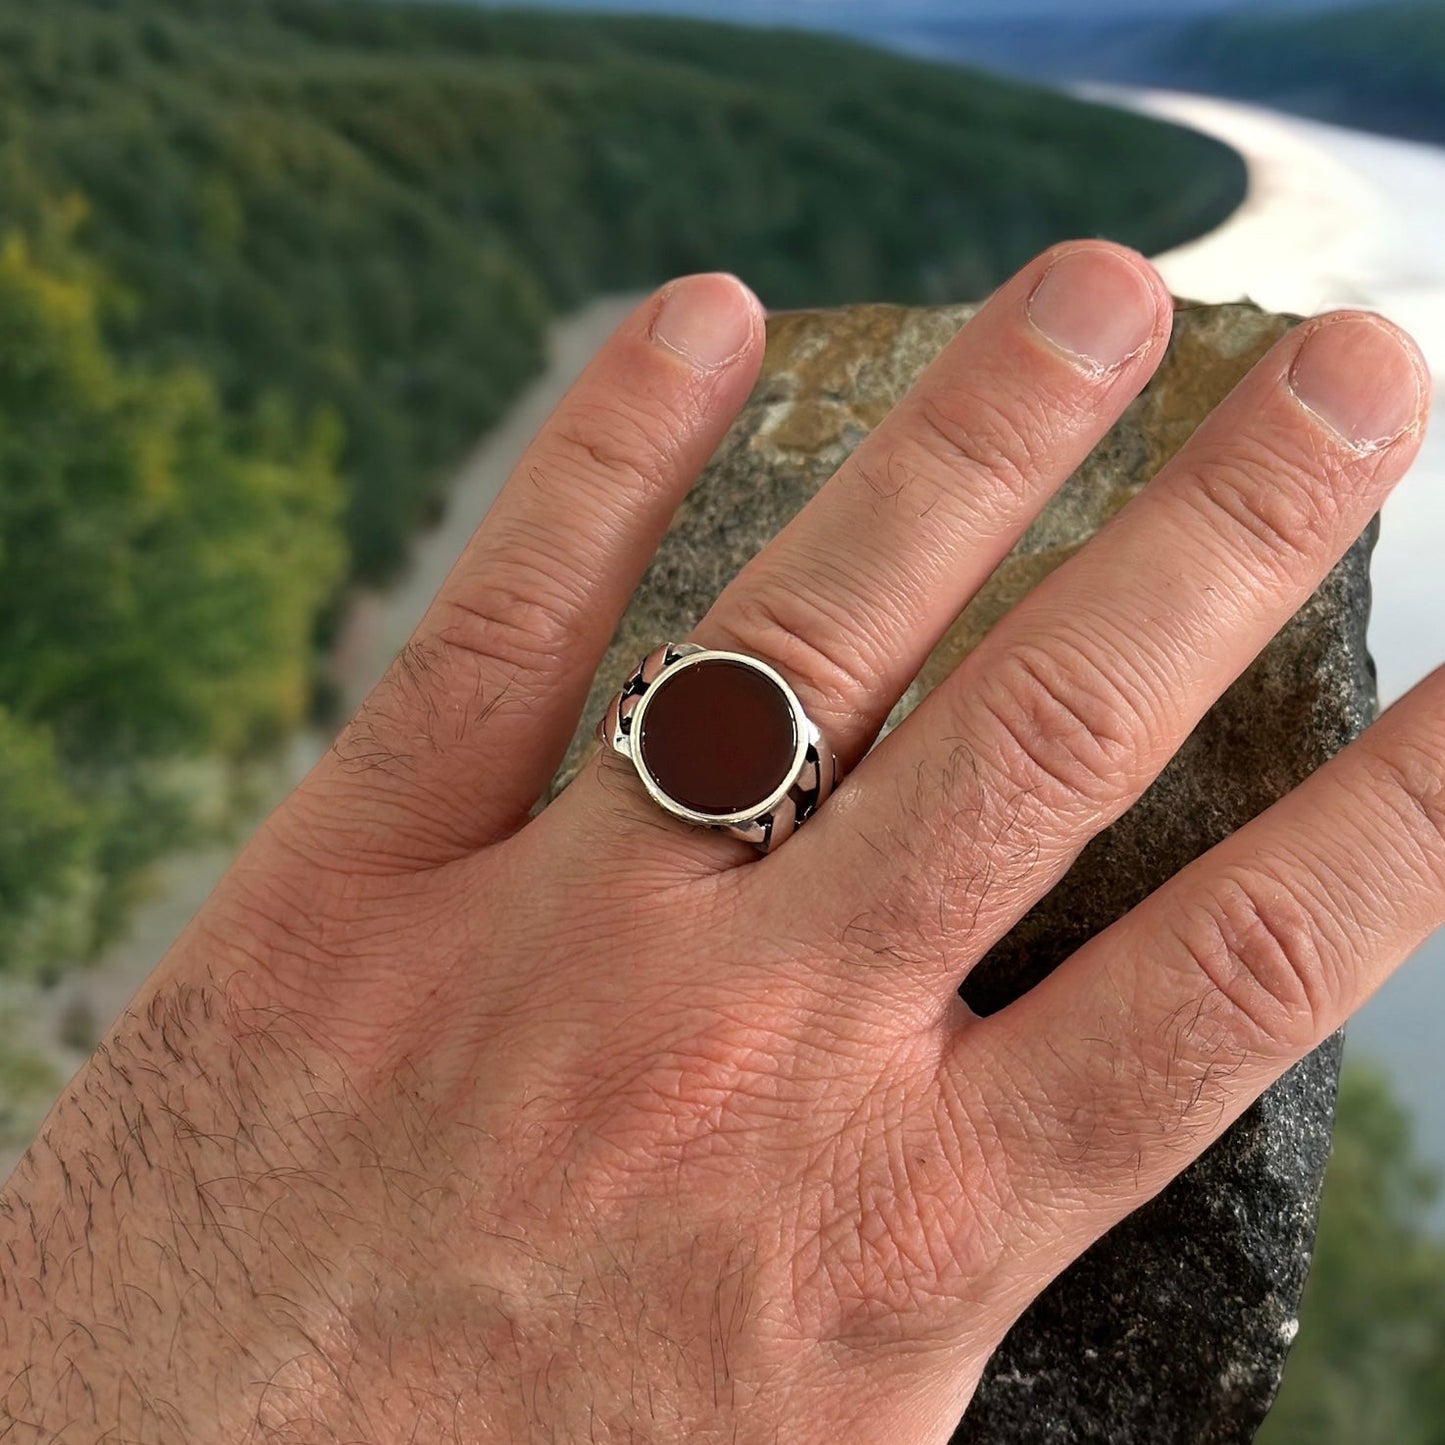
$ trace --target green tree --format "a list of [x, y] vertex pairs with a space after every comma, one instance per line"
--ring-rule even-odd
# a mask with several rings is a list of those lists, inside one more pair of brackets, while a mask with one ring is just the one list
[[208, 380], [190, 368], [152, 374], [117, 366], [99, 336], [94, 286], [38, 265], [26, 244], [14, 237], [0, 246], [0, 834], [0, 938], [10, 967], [44, 967], [55, 955], [95, 941], [98, 925], [113, 915], [116, 889], [151, 855], [178, 820], [179, 801], [165, 774], [173, 759], [201, 753], [234, 759], [297, 725], [308, 705], [314, 619], [341, 576], [345, 556], [335, 526], [342, 499], [333, 464], [338, 442], [334, 429], [317, 423], [302, 436], [282, 403], [264, 399], [242, 425], [227, 419]]
[[401, 560], [409, 532], [435, 512], [445, 471], [503, 411], [542, 359], [548, 318], [602, 290], [640, 289], [679, 271], [725, 267], [747, 274], [772, 306], [864, 299], [923, 300], [982, 293], [1032, 251], [1066, 234], [1108, 234], [1150, 250], [1177, 243], [1218, 222], [1243, 195], [1241, 160], [1208, 138], [1078, 100], [820, 37], [667, 20], [509, 12], [451, 4], [277, 0], [0, 0], [0, 702], [13, 758], [30, 760], [0, 798], [0, 946], [9, 968], [43, 969], [104, 939], [145, 859], [180, 840], [188, 809], [172, 763], [191, 755], [242, 756], [292, 727], [306, 708], [315, 634], [343, 579], [342, 528], [353, 575], [377, 581]]
[[[23, 929], [52, 928], [85, 880], [86, 814], [64, 777], [48, 730], [25, 726], [0, 706], [0, 961], [41, 951], [37, 938], [24, 936]], [[65, 940], [51, 938], [45, 951], [58, 947]]]
[[438, 504], [440, 478], [508, 404], [542, 359], [547, 319], [603, 290], [643, 289], [678, 271], [724, 268], [744, 273], [773, 307], [868, 299], [914, 301], [983, 294], [1031, 252], [1068, 234], [1107, 234], [1152, 251], [1212, 227], [1240, 201], [1245, 178], [1240, 158], [1212, 140], [1137, 115], [820, 36], [660, 19], [514, 12], [454, 4], [282, 0], [0, 0], [0, 223], [25, 221], [24, 191], [6, 186], [5, 145], [56, 194], [82, 193], [92, 208], [80, 237], [131, 298], [107, 315], [107, 334], [127, 358], [204, 368], [230, 410], [250, 408], [262, 391], [283, 391], [303, 417], [327, 408], [344, 423], [348, 538], [357, 575], [379, 581], [403, 558], [407, 536]]
[[1350, 1065], [1342, 1076], [1334, 1149], [1327, 1175], [1313, 1265], [1301, 1309], [1301, 1330], [1288, 1362], [1280, 1394], [1258, 1437], [1259, 1445], [1445, 1445], [1445, 1242], [1428, 1226], [1429, 1209], [1440, 1193], [1440, 1179], [1417, 1160], [1409, 1119], [1381, 1075], [1366, 1066]]
[[63, 1082], [48, 1063], [25, 1040], [27, 1031], [25, 1019], [0, 1008], [0, 1149], [24, 1145], [31, 1139], [45, 1110], [55, 1097]]

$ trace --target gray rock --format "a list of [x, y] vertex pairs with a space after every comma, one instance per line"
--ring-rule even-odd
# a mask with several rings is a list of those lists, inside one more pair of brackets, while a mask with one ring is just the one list
[[[1033, 1304], [998, 1351], [954, 1440], [963, 1443], [1110, 1441], [1114, 1445], [1238, 1445], [1251, 1439], [1272, 1400], [1295, 1329], [1329, 1147], [1340, 1049], [1338, 1036], [1282, 1079], [1193, 1167], [1098, 1243]], [[964, 996], [981, 1012], [1001, 1007], [1189, 861], [1286, 792], [1364, 727], [1374, 712], [1373, 669], [1365, 648], [1371, 530], [1199, 726], [1146, 797], [1084, 852], [1070, 873], [989, 955], [968, 980]], [[786, 522], [889, 408], [973, 309], [867, 307], [773, 317], [765, 371], [744, 412], [681, 511], [626, 616], [596, 684], [559, 786], [578, 767], [611, 687], [657, 640], [684, 635], [738, 568]], [[1290, 323], [1248, 305], [1206, 307], [1179, 303], [1171, 348], [1152, 383], [1049, 506], [946, 637], [893, 717], [901, 716], [972, 647], [993, 621], [1135, 493]]]

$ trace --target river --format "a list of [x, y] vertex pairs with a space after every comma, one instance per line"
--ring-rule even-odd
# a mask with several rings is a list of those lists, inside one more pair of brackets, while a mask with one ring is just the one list
[[[1108, 99], [1182, 121], [1234, 145], [1249, 161], [1250, 185], [1246, 203], [1217, 232], [1156, 259], [1175, 292], [1211, 302], [1248, 295], [1269, 308], [1307, 313], [1340, 304], [1376, 306], [1412, 330], [1425, 348], [1437, 378], [1445, 374], [1445, 151], [1272, 114], [1254, 107], [1191, 96], [1110, 89]], [[405, 577], [385, 591], [361, 593], [350, 610], [331, 663], [343, 702], [354, 707], [402, 643], [521, 450], [587, 357], [632, 303], [613, 297], [595, 303], [554, 326], [547, 370], [460, 469], [442, 525], [417, 541]], [[1375, 564], [1376, 602], [1371, 637], [1385, 700], [1393, 699], [1445, 655], [1445, 429], [1443, 422], [1388, 507]], [[45, 997], [18, 1001], [41, 1015], [28, 1037], [43, 1042], [59, 1072], [66, 1075], [83, 1062], [83, 1053], [56, 1042], [58, 1021], [79, 1005], [103, 1028], [113, 1019], [226, 868], [234, 848], [218, 846], [172, 858], [157, 871], [150, 900], [135, 913], [127, 936], [92, 968], [73, 973]], [[1445, 937], [1437, 936], [1364, 1010], [1352, 1028], [1353, 1047], [1383, 1063], [1417, 1116], [1424, 1151], [1445, 1166], [1445, 1055], [1435, 1038], [1445, 1007]], [[262, 803], [272, 805], [299, 778], [326, 743], [318, 734], [300, 736], [269, 777]], [[0, 1149], [0, 1180], [14, 1161]]]
[[[1338, 305], [1373, 307], [1406, 327], [1421, 344], [1433, 373], [1436, 417], [1417, 462], [1386, 505], [1372, 571], [1374, 598], [1369, 637], [1386, 706], [1445, 659], [1445, 414], [1440, 414], [1445, 366], [1445, 149], [1366, 134], [1207, 97], [1110, 90], [1096, 93], [1211, 133], [1240, 151], [1249, 161], [1249, 191], [1244, 205], [1217, 231], [1156, 260], [1175, 293], [1213, 302], [1248, 296], [1269, 308], [1307, 314]], [[1438, 932], [1381, 990], [1350, 1024], [1348, 1056], [1367, 1056], [1384, 1068], [1415, 1117], [1422, 1154], [1445, 1170], [1445, 1052], [1439, 1045], [1440, 1020], [1445, 1017], [1445, 935]]]

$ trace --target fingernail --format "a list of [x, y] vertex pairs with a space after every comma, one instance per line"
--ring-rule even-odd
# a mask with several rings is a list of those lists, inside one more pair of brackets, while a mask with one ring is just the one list
[[1356, 451], [1367, 453], [1384, 449], [1416, 423], [1422, 403], [1420, 377], [1413, 356], [1389, 326], [1362, 315], [1316, 322], [1294, 360], [1287, 381], [1299, 401]]
[[652, 338], [703, 370], [716, 370], [739, 356], [752, 338], [757, 306], [752, 294], [735, 276], [719, 273], [686, 277], [671, 286], [651, 326]]
[[1158, 304], [1154, 290], [1138, 267], [1116, 252], [1092, 247], [1066, 253], [1047, 270], [1028, 299], [1027, 312], [1034, 326], [1056, 346], [1067, 353], [1091, 373], [1111, 371], [1143, 349], [1154, 333]]

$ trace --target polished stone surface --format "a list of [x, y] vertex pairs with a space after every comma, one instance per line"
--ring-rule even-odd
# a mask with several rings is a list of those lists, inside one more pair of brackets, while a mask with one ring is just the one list
[[[1179, 1179], [1088, 1251], [1024, 1314], [993, 1360], [956, 1439], [971, 1444], [1243, 1445], [1250, 1440], [1275, 1391], [1294, 1330], [1329, 1144], [1340, 1045], [1337, 1037], [1285, 1076]], [[987, 1010], [1018, 994], [1199, 853], [1270, 804], [1361, 729], [1374, 711], [1373, 672], [1365, 650], [1370, 536], [1355, 545], [1322, 587], [1204, 719], [1144, 799], [1086, 849], [1070, 873], [987, 957], [970, 979], [970, 1002]], [[616, 678], [663, 637], [685, 635], [736, 571], [790, 519], [892, 405], [973, 308], [862, 307], [772, 317], [767, 362], [750, 402], [683, 506], [618, 630], [559, 784], [578, 766]], [[1179, 303], [1173, 340], [1155, 378], [1047, 507], [943, 640], [893, 716], [900, 717], [968, 652], [998, 617], [1134, 495], [1290, 322], [1243, 304], [1215, 307]]]
[[720, 817], [762, 807], [791, 774], [797, 750], [797, 734], [792, 710], [783, 691], [763, 672], [729, 659], [712, 658], [683, 664], [654, 684], [639, 725], [638, 751], [643, 766], [666, 795], [693, 811]]

